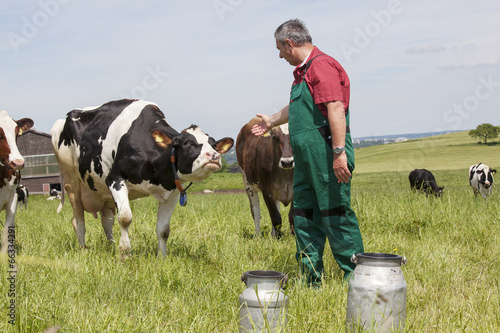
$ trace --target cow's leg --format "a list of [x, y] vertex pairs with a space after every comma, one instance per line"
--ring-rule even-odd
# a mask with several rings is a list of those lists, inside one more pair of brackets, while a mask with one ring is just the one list
[[276, 200], [273, 199], [272, 196], [263, 193], [263, 197], [265, 201], [267, 208], [268, 208], [272, 224], [272, 236], [276, 238], [280, 238], [281, 236], [281, 232], [282, 220], [280, 212], [280, 202]]
[[159, 202], [157, 217], [157, 227], [158, 249], [158, 255], [162, 255], [164, 256], [167, 254], [166, 243], [168, 239], [170, 231], [170, 220], [173, 212], [175, 208], [176, 204], [180, 197], [180, 193], [178, 193], [164, 202]]
[[69, 200], [72, 206], [73, 213], [72, 224], [74, 228], [80, 246], [84, 248], [86, 247], [85, 242], [85, 234], [86, 230], [85, 226], [84, 211], [83, 204], [81, 198], [81, 192], [79, 179], [74, 181], [66, 183], [65, 188], [68, 195]]
[[104, 231], [109, 242], [112, 243], [113, 241], [112, 229], [114, 222], [114, 214], [112, 210], [111, 209], [103, 208], [100, 213], [101, 215], [101, 223], [103, 227]]
[[[16, 249], [8, 245], [15, 245], [15, 239], [10, 238], [13, 242], [9, 243], [9, 234], [15, 235], [15, 230], [13, 230], [15, 227], [15, 216], [18, 200], [17, 193], [13, 194], [11, 199], [8, 202], [6, 209], [6, 215], [4, 229], [2, 235], [2, 243], [1, 253], [6, 254], [8, 251]], [[13, 237], [15, 236], [10, 236]]]
[[293, 199], [292, 202], [290, 206], [288, 217], [289, 218], [290, 232], [293, 236], [295, 234], [294, 231], [294, 223], [293, 206]]
[[129, 240], [128, 229], [132, 221], [132, 214], [128, 197], [128, 189], [122, 180], [119, 186], [115, 186], [120, 189], [118, 191], [113, 184], [109, 187], [118, 210], [118, 220], [120, 224], [121, 228], [121, 235], [119, 245], [121, 251], [127, 252], [131, 249], [130, 238]]
[[260, 228], [261, 213], [258, 193], [248, 182], [244, 173], [242, 173], [245, 188], [250, 204], [251, 213], [254, 220], [255, 228], [255, 237], [259, 237], [261, 233]]

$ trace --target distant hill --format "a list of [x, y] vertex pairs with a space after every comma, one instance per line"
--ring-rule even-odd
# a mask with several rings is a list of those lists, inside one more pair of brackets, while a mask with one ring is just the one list
[[391, 135], [371, 136], [359, 137], [352, 139], [355, 140], [368, 140], [372, 139], [377, 140], [395, 140], [399, 138], [415, 139], [420, 138], [433, 136], [452, 133], [461, 132], [463, 131], [455, 130], [457, 131], [445, 131], [435, 132], [419, 133], [401, 134]]
[[452, 133], [420, 138], [399, 142], [356, 149], [355, 154], [356, 172], [406, 171], [410, 171], [416, 168], [425, 168], [431, 170], [443, 170], [464, 169], [466, 173], [468, 169], [471, 165], [481, 162], [486, 164], [495, 169], [500, 168], [500, 144], [492, 144], [488, 145], [480, 144], [469, 136], [467, 131], [461, 131]]
[[401, 142], [409, 140], [439, 135], [459, 132], [461, 131], [443, 131], [439, 132], [416, 133], [404, 134], [388, 135], [378, 136], [362, 137], [354, 138], [353, 141], [354, 148], [360, 148], [378, 145], [385, 144], [393, 142]]
[[235, 163], [237, 163], [237, 158], [236, 153], [234, 145], [226, 154], [222, 155], [223, 157], [229, 165], [231, 165]]

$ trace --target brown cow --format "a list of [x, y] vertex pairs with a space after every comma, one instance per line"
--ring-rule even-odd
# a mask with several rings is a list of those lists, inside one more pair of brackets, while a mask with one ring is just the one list
[[17, 205], [17, 194], [16, 190], [20, 181], [20, 174], [19, 170], [24, 167], [24, 159], [21, 155], [17, 147], [17, 137], [24, 131], [30, 129], [33, 125], [33, 120], [26, 118], [15, 121], [4, 111], [0, 111], [0, 210], [6, 210], [5, 223], [2, 238], [2, 247], [1, 252], [5, 253], [14, 249], [15, 221], [15, 216]]
[[[260, 208], [258, 192], [261, 192], [269, 212], [273, 226], [272, 235], [277, 238], [281, 236], [281, 227], [282, 221], [280, 211], [280, 202], [287, 206], [293, 199], [293, 171], [294, 165], [293, 154], [289, 138], [288, 123], [274, 128], [264, 136], [256, 136], [251, 133], [251, 127], [262, 119], [254, 118], [242, 128], [237, 138], [236, 147], [237, 158], [242, 172], [245, 189], [249, 199], [251, 211], [255, 224], [256, 237], [260, 235]], [[289, 221], [293, 234], [293, 212], [291, 207], [289, 214]]]

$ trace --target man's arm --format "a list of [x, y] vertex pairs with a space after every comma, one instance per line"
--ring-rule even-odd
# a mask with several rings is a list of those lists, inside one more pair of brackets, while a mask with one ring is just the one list
[[[332, 147], [345, 147], [346, 125], [345, 111], [343, 103], [340, 101], [334, 101], [325, 103], [324, 103], [327, 108], [329, 124], [332, 136]], [[339, 181], [339, 182], [346, 183], [350, 180], [351, 174], [348, 168], [346, 152], [344, 151], [340, 154], [334, 154], [333, 161], [333, 167], [335, 175]]]
[[279, 111], [272, 116], [268, 116], [264, 114], [258, 114], [255, 116], [262, 118], [262, 121], [254, 125], [251, 130], [254, 135], [259, 136], [264, 134], [271, 130], [273, 127], [278, 126], [287, 122], [288, 120], [288, 105]]

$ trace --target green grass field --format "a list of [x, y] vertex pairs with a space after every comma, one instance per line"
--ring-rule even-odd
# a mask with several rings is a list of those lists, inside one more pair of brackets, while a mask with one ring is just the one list
[[[246, 194], [218, 194], [217, 189], [236, 188], [242, 183], [240, 175], [219, 173], [188, 190], [189, 202], [186, 207], [177, 207], [172, 218], [167, 258], [158, 258], [155, 228], [157, 202], [151, 198], [133, 201], [134, 221], [130, 228], [132, 254], [124, 260], [116, 245], [108, 245], [100, 221], [87, 214], [87, 250], [80, 250], [70, 221], [71, 209], [67, 202], [59, 215], [55, 212], [58, 203], [39, 196], [31, 196], [28, 210], [19, 210], [17, 217], [18, 267], [16, 297], [17, 320], [14, 327], [8, 323], [9, 286], [6, 261], [1, 261], [0, 300], [3, 309], [0, 332], [41, 332], [49, 327], [61, 325], [61, 332], [237, 332], [239, 315], [238, 295], [246, 288], [239, 278], [244, 271], [260, 269], [281, 271], [290, 275], [286, 293], [289, 297], [287, 332], [344, 332], [347, 285], [342, 283], [342, 275], [329, 252], [325, 253], [325, 282], [319, 290], [299, 285], [294, 241], [285, 222], [286, 236], [279, 240], [272, 239], [269, 215], [263, 205], [262, 237], [254, 238], [254, 227]], [[432, 153], [420, 163], [403, 165], [416, 151], [410, 145], [426, 145], [430, 139], [359, 149], [357, 153], [357, 167], [353, 180], [353, 208], [357, 213], [367, 252], [395, 253], [406, 257], [408, 261], [403, 270], [408, 287], [407, 311], [405, 332], [500, 332], [500, 193], [496, 187], [488, 200], [474, 197], [467, 181], [467, 169], [472, 164], [482, 162], [498, 169], [499, 146], [476, 146], [459, 132], [434, 141], [444, 145], [434, 144]], [[413, 193], [409, 190], [408, 174], [412, 169], [425, 167], [434, 172], [439, 186], [445, 186], [445, 195], [439, 199]], [[216, 189], [214, 194], [194, 194], [204, 189]], [[115, 222], [114, 235], [118, 240], [120, 227]], [[281, 211], [286, 222], [288, 207]], [[446, 167], [439, 168], [439, 158]]]
[[395, 171], [410, 171], [416, 168], [425, 168], [432, 171], [437, 170], [449, 170], [464, 169], [466, 174], [470, 166], [481, 162], [488, 165], [493, 168], [500, 166], [500, 144], [487, 145], [479, 144], [468, 135], [468, 131], [453, 133], [396, 143], [369, 147], [356, 150], [356, 173]]

